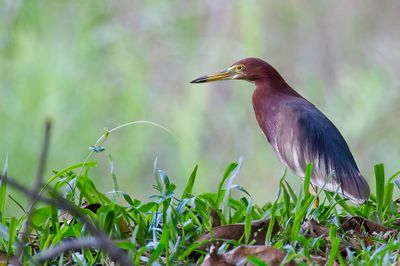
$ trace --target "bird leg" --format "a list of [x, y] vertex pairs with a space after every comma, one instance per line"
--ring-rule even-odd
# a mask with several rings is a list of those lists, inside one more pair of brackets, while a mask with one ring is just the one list
[[315, 196], [316, 198], [313, 204], [313, 207], [316, 208], [318, 207], [319, 203], [319, 197], [317, 196], [318, 188], [310, 183], [309, 187], [309, 191], [311, 195]]

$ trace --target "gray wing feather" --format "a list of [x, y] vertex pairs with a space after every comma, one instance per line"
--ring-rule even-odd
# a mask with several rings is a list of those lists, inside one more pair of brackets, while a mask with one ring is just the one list
[[313, 163], [313, 170], [311, 180], [312, 183], [320, 187], [324, 186], [325, 190], [334, 191], [338, 190], [346, 197], [357, 203], [365, 202], [369, 198], [370, 190], [368, 184], [361, 174], [351, 153], [346, 142], [334, 124], [313, 105], [304, 99], [298, 98], [284, 104], [277, 118], [277, 135], [274, 147], [281, 161], [285, 164], [298, 175], [303, 176], [308, 163]]

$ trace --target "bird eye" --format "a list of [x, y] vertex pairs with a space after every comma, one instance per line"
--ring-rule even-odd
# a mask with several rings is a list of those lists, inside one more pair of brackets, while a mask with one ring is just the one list
[[237, 65], [236, 68], [237, 71], [242, 71], [244, 69], [244, 65]]

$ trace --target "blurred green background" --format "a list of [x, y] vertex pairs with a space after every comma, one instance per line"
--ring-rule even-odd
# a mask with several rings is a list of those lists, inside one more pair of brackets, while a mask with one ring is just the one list
[[[165, 170], [181, 190], [194, 166], [200, 164], [195, 191], [214, 191], [228, 163], [244, 157], [243, 167], [236, 181], [250, 192], [258, 203], [273, 199], [283, 167], [278, 161], [255, 121], [251, 101], [253, 85], [242, 81], [196, 85], [188, 84], [192, 79], [225, 67], [239, 59], [251, 56], [261, 57], [273, 65], [295, 89], [321, 109], [337, 126], [345, 137], [363, 173], [374, 187], [373, 165], [383, 161], [389, 175], [400, 168], [399, 78], [400, 60], [400, 1], [263, 1], [214, 1], [106, 1], [0, 0], [0, 161], [9, 155], [9, 174], [30, 185], [35, 174], [44, 121], [48, 116], [54, 122], [47, 179], [53, 169], [61, 169], [84, 160], [89, 148], [104, 131], [129, 121], [146, 120], [161, 124], [175, 133], [178, 139], [159, 129], [148, 125], [137, 125], [115, 132], [105, 144], [106, 151], [94, 156], [101, 163], [92, 175], [103, 192], [113, 190], [107, 155], [112, 153], [120, 186], [135, 197], [145, 199], [152, 189], [154, 159], [158, 157], [158, 168]], [[299, 179], [290, 174], [289, 183], [299, 185]]]

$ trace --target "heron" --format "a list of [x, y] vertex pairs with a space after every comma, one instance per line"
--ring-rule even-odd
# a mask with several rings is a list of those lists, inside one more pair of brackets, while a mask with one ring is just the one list
[[273, 66], [261, 59], [252, 57], [237, 61], [230, 66], [216, 73], [202, 76], [190, 82], [193, 83], [202, 83], [223, 80], [244, 80], [252, 83], [256, 86], [252, 96], [252, 102], [257, 122], [268, 141], [271, 145], [278, 159], [293, 172], [300, 177], [304, 177], [307, 165], [312, 163], [313, 167], [310, 178], [311, 188], [315, 194], [318, 188], [337, 193], [357, 204], [361, 204], [367, 202], [370, 195], [370, 189], [367, 182], [360, 172], [346, 141], [337, 128], [322, 112], [290, 86]]

